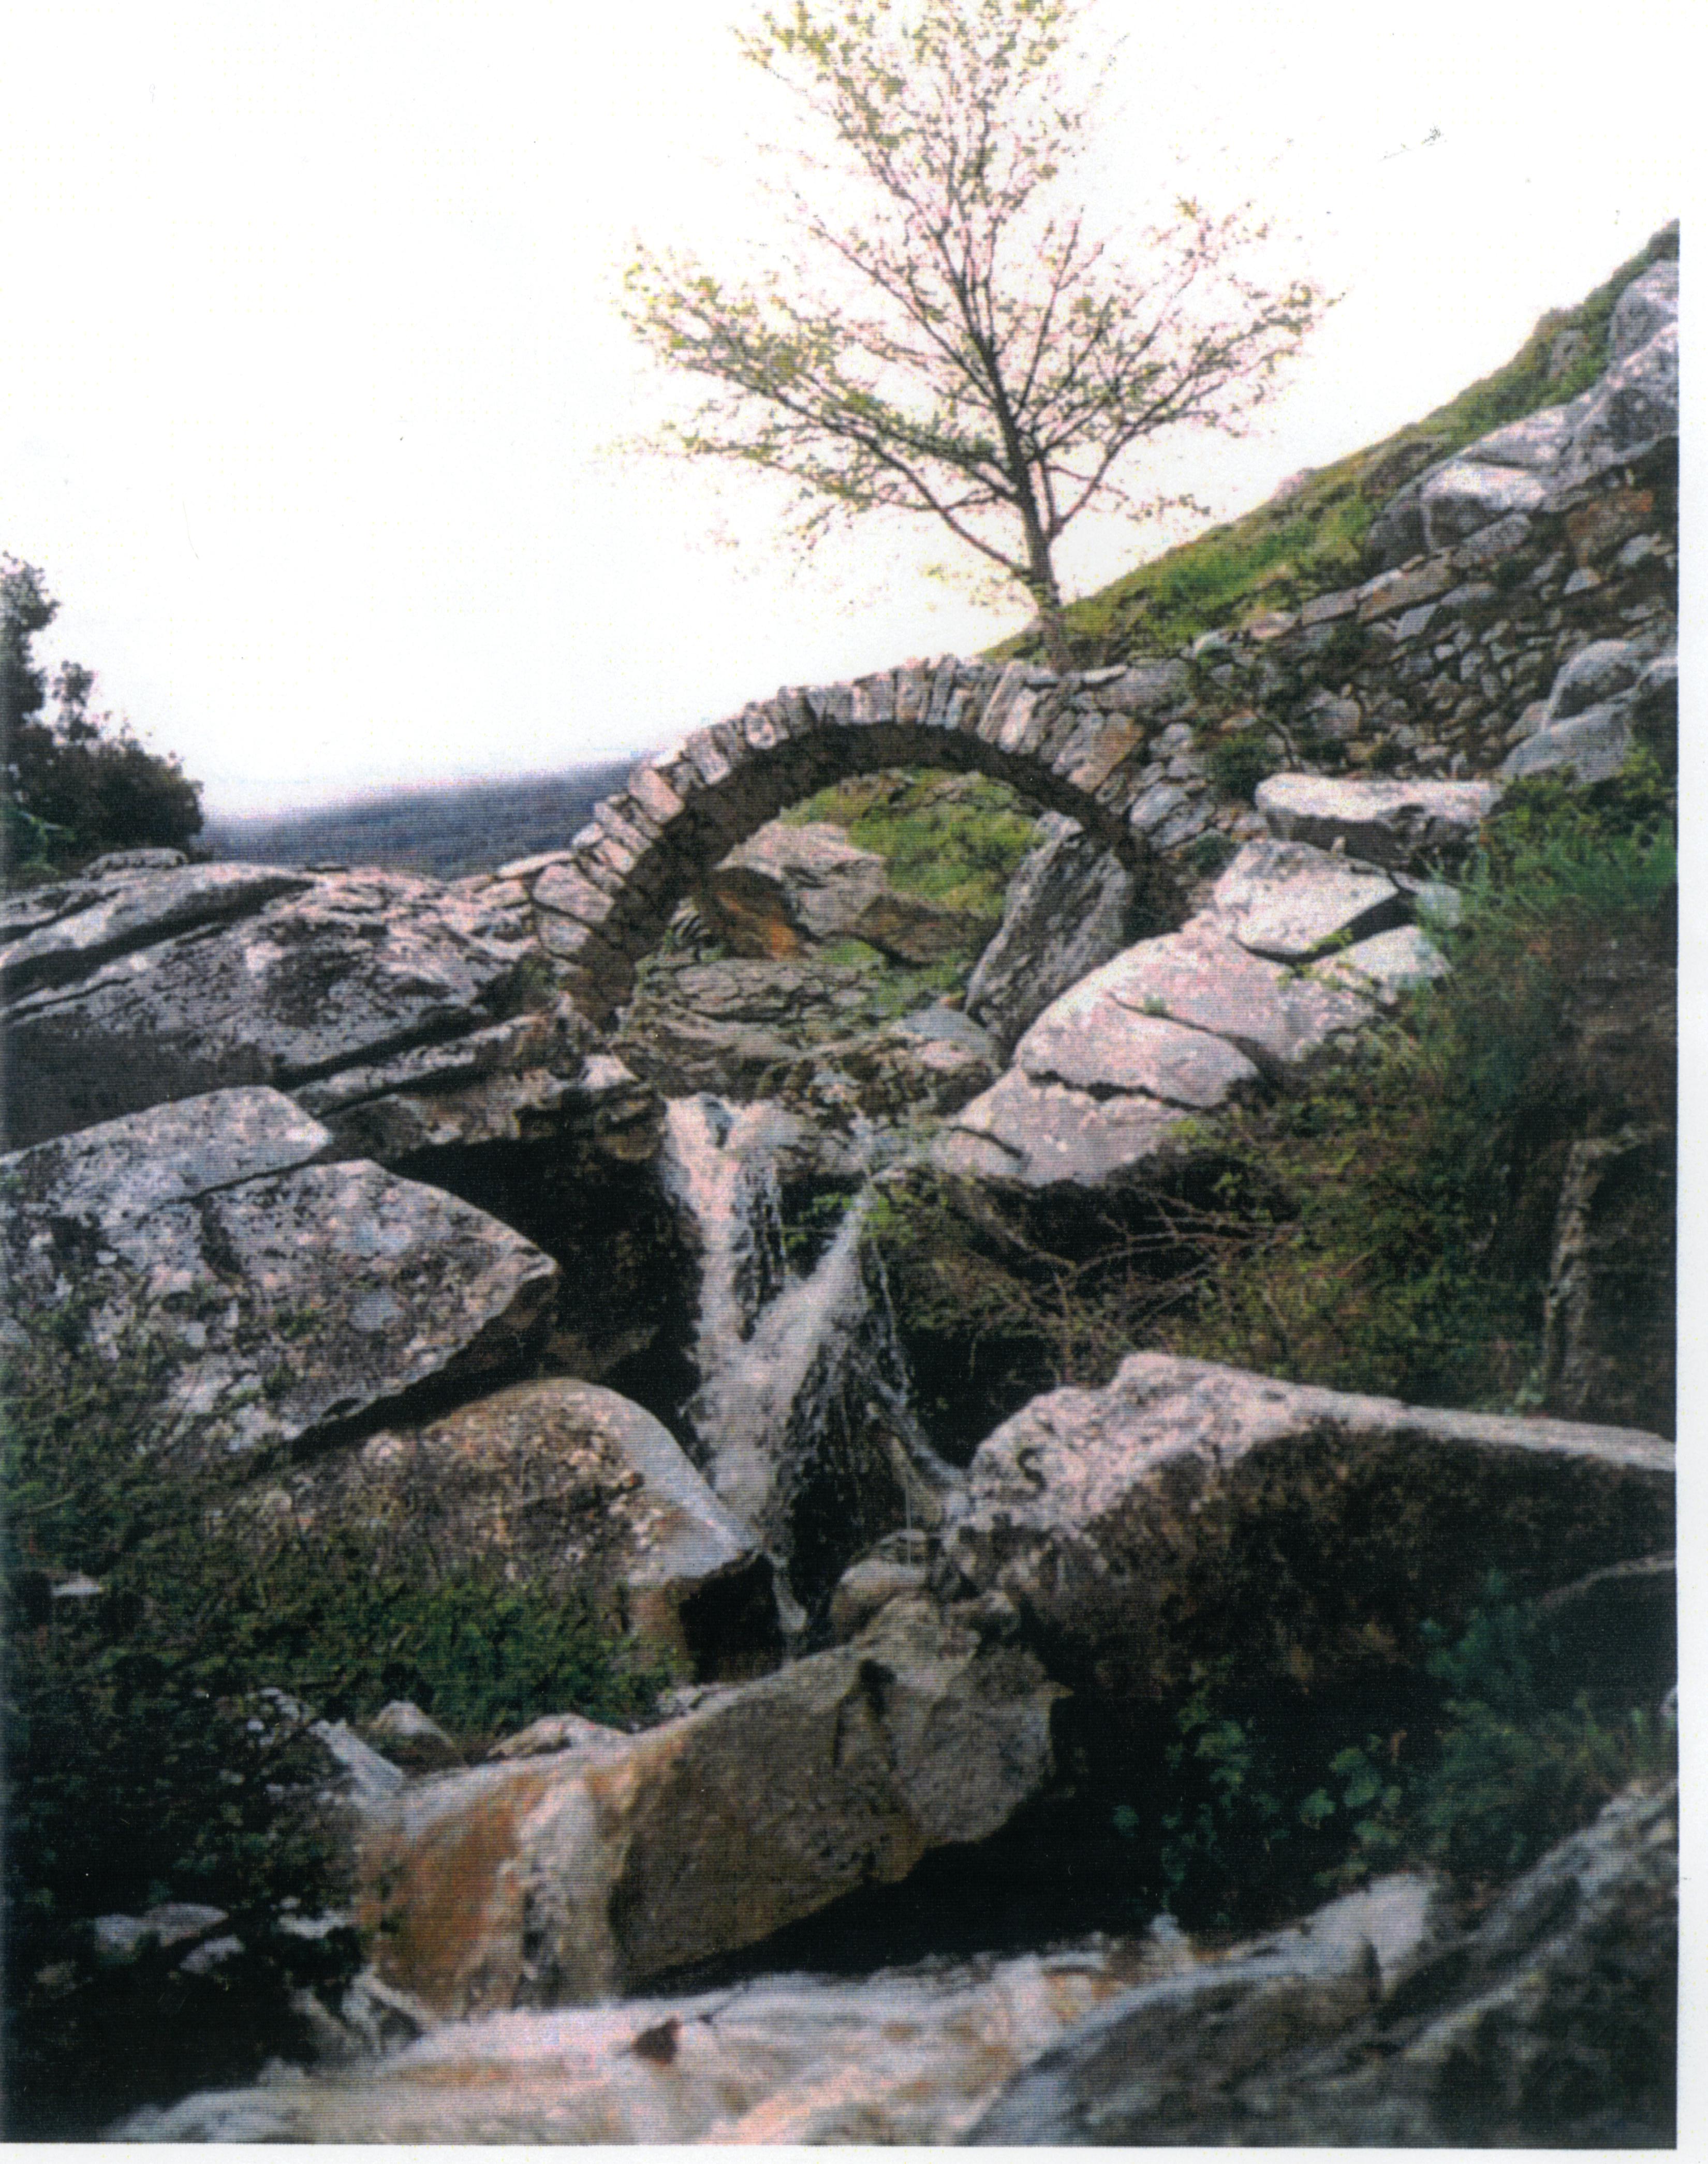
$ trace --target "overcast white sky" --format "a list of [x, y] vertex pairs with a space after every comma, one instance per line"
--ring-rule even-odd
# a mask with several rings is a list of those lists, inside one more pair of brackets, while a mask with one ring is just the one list
[[[662, 395], [614, 307], [634, 235], [719, 255], [773, 216], [752, 190], [756, 144], [778, 132], [780, 93], [740, 60], [730, 32], [758, 9], [731, 0], [15, 0], [8, 12], [0, 346], [0, 545], [41, 566], [64, 606], [43, 648], [94, 665], [107, 704], [202, 780], [215, 815], [322, 801], [399, 783], [541, 770], [641, 749], [777, 687], [989, 643], [1024, 621], [1024, 606], [980, 607], [920, 577], [936, 538], [873, 528], [804, 565], [749, 482], [635, 457], [618, 449]], [[1263, 438], [1180, 469], [1223, 515], [1423, 412], [1510, 355], [1543, 309], [1577, 300], [1681, 207], [1690, 16], [1684, 0], [1540, 8], [1499, 0], [1404, 8], [1211, 0], [1155, 7], [1099, 0], [1095, 24], [1125, 41], [1111, 77], [1093, 197], [1111, 226], [1182, 182], [1218, 205], [1250, 195], [1303, 234], [1307, 267], [1344, 296]], [[1069, 556], [1079, 591], [1134, 561], [1143, 539], [1106, 528]]]

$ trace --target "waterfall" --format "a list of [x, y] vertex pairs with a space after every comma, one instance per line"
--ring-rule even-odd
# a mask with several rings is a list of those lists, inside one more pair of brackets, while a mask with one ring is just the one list
[[959, 1477], [936, 1456], [911, 1411], [906, 1364], [883, 1276], [862, 1237], [872, 1197], [867, 1184], [851, 1197], [830, 1242], [809, 1268], [796, 1273], [786, 1256], [778, 1155], [801, 1137], [799, 1123], [770, 1103], [731, 1107], [705, 1095], [669, 1104], [663, 1167], [668, 1192], [695, 1224], [701, 1255], [694, 1352], [699, 1383], [682, 1411], [689, 1438], [719, 1500], [752, 1525], [786, 1572], [798, 1597], [809, 1601], [828, 1592], [844, 1565], [883, 1531], [935, 1515], [935, 1496]]

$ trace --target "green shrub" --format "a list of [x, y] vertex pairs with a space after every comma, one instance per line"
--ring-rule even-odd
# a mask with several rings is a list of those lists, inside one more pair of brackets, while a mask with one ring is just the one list
[[1499, 1578], [1491, 1577], [1482, 1605], [1455, 1636], [1426, 1624], [1423, 1667], [1396, 1673], [1382, 1704], [1318, 1705], [1302, 1692], [1288, 1702], [1243, 1690], [1225, 1662], [1200, 1672], [1192, 1691], [1175, 1712], [1162, 1773], [1140, 1803], [1117, 1803], [1111, 1823], [1129, 1846], [1129, 1907], [1137, 1915], [1160, 1903], [1191, 1927], [1255, 1925], [1379, 1872], [1411, 1867], [1443, 1869], [1459, 1898], [1475, 1905], [1583, 1824], [1632, 1780], [1670, 1769], [1674, 1741], [1648, 1705], [1597, 1705], [1549, 1669], [1538, 1612], [1510, 1604]]
[[1259, 785], [1277, 769], [1278, 761], [1266, 747], [1260, 731], [1251, 729], [1221, 738], [1211, 748], [1206, 758], [1206, 771], [1220, 796], [1235, 801], [1251, 801]]
[[989, 922], [993, 929], [1000, 917], [1009, 881], [1033, 845], [1036, 823], [1010, 787], [982, 775], [902, 769], [852, 778], [826, 788], [784, 815], [792, 825], [822, 821], [845, 827], [854, 843], [885, 858], [888, 881], [894, 888]]
[[[3, 1533], [6, 1936], [10, 1979], [7, 2045], [10, 2131], [54, 2136], [87, 2132], [138, 2102], [254, 2073], [270, 2054], [304, 2050], [307, 2039], [292, 1993], [347, 1980], [359, 1956], [352, 1932], [293, 1936], [280, 1915], [335, 1909], [343, 1894], [339, 1856], [312, 1801], [327, 1768], [306, 1721], [320, 1714], [362, 1719], [393, 1697], [411, 1697], [469, 1742], [567, 1707], [609, 1719], [644, 1710], [664, 1673], [606, 1644], [589, 1615], [539, 1589], [506, 1584], [497, 1565], [441, 1568], [424, 1544], [363, 1536], [244, 1535], [218, 1484], [164, 1472], [149, 1447], [154, 1414], [179, 1351], [141, 1330], [97, 1346], [76, 1307], [24, 1318], [0, 1371], [0, 1452], [7, 1500]], [[118, 1966], [97, 1953], [92, 1920], [103, 1914], [137, 1915], [169, 1899], [225, 1909], [244, 1952], [201, 1981], [182, 1976], [168, 1949]], [[86, 1598], [55, 1597], [55, 1586], [78, 1576], [99, 1588]], [[269, 1690], [306, 1708], [299, 1720]]]

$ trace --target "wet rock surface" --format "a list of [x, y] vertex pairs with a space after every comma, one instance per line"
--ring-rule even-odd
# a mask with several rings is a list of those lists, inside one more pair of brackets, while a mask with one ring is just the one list
[[1673, 2145], [1677, 1969], [1677, 1788], [1658, 1783], [1629, 1791], [1517, 1881], [1475, 1928], [1439, 1934], [1434, 1946], [1378, 1946], [1373, 1930], [1334, 1977], [1335, 1952], [1359, 1931], [1341, 1903], [1247, 1959], [1153, 1987], [1090, 2017], [1014, 2082], [966, 2138], [975, 2144], [1463, 2147], [1651, 2147]]
[[853, 1643], [712, 1699], [703, 1710], [632, 1738], [454, 1776], [410, 1790], [365, 1851], [365, 1912], [383, 1978], [442, 2014], [595, 1999], [700, 1959], [755, 1942], [858, 1886], [899, 1880], [933, 1847], [991, 1835], [1051, 1777], [1050, 1706], [1060, 1694], [1030, 1655], [993, 1647], [917, 1601], [892, 1604]]

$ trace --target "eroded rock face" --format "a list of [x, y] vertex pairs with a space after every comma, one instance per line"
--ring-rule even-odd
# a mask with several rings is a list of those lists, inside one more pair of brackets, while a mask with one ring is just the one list
[[1156, 1984], [1088, 2017], [1014, 2082], [966, 2138], [972, 2144], [1438, 2148], [1672, 2146], [1674, 2126], [1678, 1925], [1677, 1784], [1658, 1783], [1631, 1788], [1517, 1881], [1476, 1927], [1377, 1949], [1348, 1914], [1380, 1889], [1332, 1905], [1256, 1955]]
[[1039, 821], [1039, 842], [1009, 884], [1001, 927], [983, 952], [966, 990], [967, 1012], [984, 1025], [1005, 1054], [1050, 1001], [1120, 951], [1131, 936], [1136, 884], [1131, 872], [1074, 822], [1053, 812]]
[[388, 1527], [430, 1543], [443, 1565], [496, 1558], [518, 1582], [542, 1583], [564, 1596], [587, 1600], [605, 1631], [635, 1633], [702, 1675], [749, 1673], [772, 1664], [781, 1648], [768, 1566], [747, 1529], [720, 1505], [661, 1422], [616, 1391], [562, 1378], [516, 1384], [419, 1427], [385, 1429], [353, 1447], [325, 1455], [245, 1500], [259, 1527], [286, 1516], [309, 1535], [359, 1526], [383, 1544]]
[[1609, 328], [1607, 372], [1577, 398], [1506, 425], [1416, 476], [1390, 501], [1370, 528], [1366, 548], [1373, 568], [1395, 567], [1421, 551], [1446, 549], [1508, 518], [1542, 510], [1553, 494], [1622, 463], [1640, 459], [1679, 431], [1677, 260], [1652, 263], [1622, 294]]
[[708, 1957], [752, 1944], [857, 1886], [899, 1881], [931, 1847], [988, 1837], [1051, 1775], [1050, 1707], [1060, 1694], [1029, 1654], [983, 1645], [972, 1631], [945, 1621], [924, 1601], [896, 1601], [854, 1642], [710, 1700], [703, 1710], [634, 1737], [451, 1776], [406, 1792], [368, 1846], [363, 1907], [383, 1977], [443, 2014], [595, 2000]]
[[1664, 1434], [1674, 1430], [1676, 1279], [1672, 1227], [1676, 1202], [1676, 1137], [1670, 1127], [1640, 1127], [1574, 1143], [1568, 1159], [1557, 1213], [1544, 1316], [1543, 1369], [1549, 1407], [1571, 1418], [1641, 1420]]
[[[408, 1053], [417, 1058], [375, 1081], [375, 1092], [431, 1086], [436, 1046], [490, 1029], [525, 1005], [527, 957], [537, 954], [522, 890], [511, 906], [393, 872], [313, 875], [232, 864], [119, 873], [30, 891], [9, 912], [13, 936], [0, 957], [8, 1002], [7, 1133], [19, 1147], [171, 1099], [245, 1084], [296, 1088], [345, 1069], [384, 1069]], [[514, 1043], [489, 1040], [457, 1058], [501, 1067]], [[580, 1065], [580, 1043], [564, 1043], [560, 1022], [551, 1058], [573, 1074]]]
[[1492, 1569], [1521, 1597], [1672, 1544], [1672, 1447], [1642, 1431], [1407, 1407], [1393, 1400], [1341, 1394], [1164, 1354], [1134, 1354], [1103, 1390], [1060, 1389], [1036, 1399], [981, 1444], [967, 1473], [966, 1513], [944, 1536], [949, 1572], [981, 1593], [1002, 1592], [1053, 1652], [1052, 1672], [1112, 1705], [1158, 1700], [1187, 1686], [1194, 1663], [1230, 1656], [1243, 1677], [1267, 1673], [1318, 1689], [1418, 1653], [1418, 1627], [1426, 1618], [1446, 1626], [1469, 1610]]
[[3, 1226], [12, 1311], [39, 1318], [75, 1302], [86, 1305], [94, 1342], [117, 1352], [138, 1336], [163, 1342], [173, 1356], [151, 1424], [155, 1443], [177, 1462], [215, 1467], [233, 1452], [306, 1443], [428, 1383], [442, 1384], [524, 1363], [538, 1350], [556, 1288], [556, 1265], [519, 1234], [453, 1198], [363, 1163], [323, 1163], [332, 1137], [277, 1092], [242, 1089], [139, 1113], [0, 1158], [8, 1203]]

